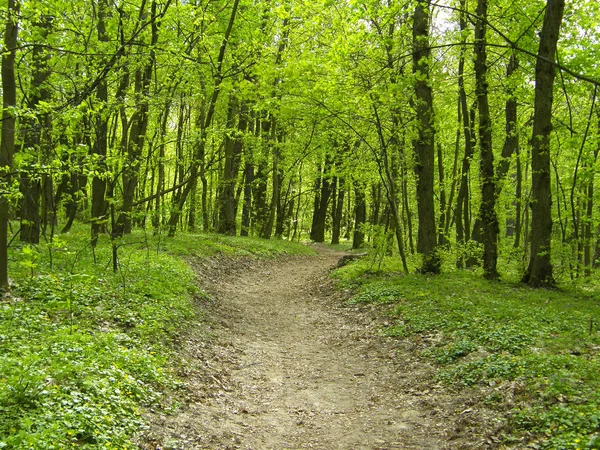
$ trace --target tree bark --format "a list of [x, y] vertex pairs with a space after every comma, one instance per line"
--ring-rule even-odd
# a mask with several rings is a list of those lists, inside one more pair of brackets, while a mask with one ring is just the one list
[[475, 31], [475, 58], [476, 86], [479, 114], [480, 171], [482, 195], [479, 216], [482, 226], [482, 234], [484, 250], [483, 255], [484, 278], [489, 279], [496, 279], [500, 276], [497, 271], [498, 243], [499, 230], [496, 209], [496, 188], [494, 176], [494, 159], [492, 141], [492, 127], [489, 109], [487, 73], [486, 31], [487, 24], [487, 0], [478, 0], [477, 13], [477, 19]]
[[336, 191], [335, 201], [332, 206], [332, 237], [331, 244], [335, 245], [340, 243], [341, 225], [344, 203], [345, 193], [344, 182], [343, 178], [336, 178]]
[[363, 247], [364, 243], [364, 233], [362, 226], [365, 222], [367, 213], [364, 189], [358, 182], [355, 182], [354, 190], [355, 192], [355, 205], [354, 212], [355, 217], [353, 239], [352, 249], [358, 249]]
[[328, 206], [331, 195], [331, 185], [330, 174], [332, 163], [330, 156], [326, 154], [324, 167], [321, 180], [321, 185], [318, 204], [316, 204], [317, 207], [314, 212], [313, 227], [311, 230], [311, 240], [318, 242], [324, 242], [325, 238], [325, 229]]
[[[106, 79], [102, 78], [99, 82], [96, 89], [96, 96], [99, 103], [100, 101], [100, 108], [97, 113], [95, 127], [95, 143], [93, 149], [93, 155], [97, 164], [97, 174], [94, 175], [92, 182], [91, 230], [91, 244], [94, 249], [96, 246], [99, 234], [106, 231], [107, 217], [107, 204], [105, 196], [106, 194], [107, 182], [104, 175], [106, 171], [106, 159], [108, 143], [108, 117], [106, 113], [108, 101], [108, 85]], [[98, 5], [98, 19], [97, 28], [98, 40], [103, 43], [110, 41], [106, 31], [105, 19], [107, 10], [107, 0], [99, 0]]]
[[[2, 135], [0, 141], [0, 166], [3, 170], [3, 182], [10, 186], [10, 175], [13, 164], [13, 157], [15, 149], [15, 129], [16, 119], [14, 111], [16, 104], [16, 88], [15, 65], [18, 30], [18, 21], [20, 6], [19, 0], [8, 0], [7, 15], [4, 36], [4, 47], [2, 55], [2, 65], [1, 69], [2, 81], [2, 98], [3, 102], [2, 119]], [[8, 289], [9, 285], [8, 274], [8, 238], [9, 204], [8, 195], [0, 195], [0, 289]]]
[[551, 259], [552, 211], [552, 203], [550, 165], [550, 136], [552, 128], [552, 116], [553, 88], [556, 70], [553, 63], [556, 53], [557, 45], [565, 4], [565, 0], [548, 0], [541, 34], [536, 67], [535, 99], [532, 140], [532, 198], [531, 203], [532, 225], [531, 254], [528, 268], [522, 280], [535, 287], [547, 286], [555, 284]]
[[[39, 23], [35, 25], [40, 31], [41, 42], [35, 44], [32, 52], [33, 66], [33, 71], [31, 89], [29, 100], [30, 109], [35, 111], [35, 118], [25, 121], [27, 129], [25, 130], [23, 147], [32, 152], [32, 156], [37, 156], [36, 161], [42, 160], [42, 165], [46, 165], [48, 150], [51, 121], [50, 114], [37, 112], [40, 102], [47, 102], [50, 98], [50, 92], [45, 84], [50, 74], [47, 64], [51, 54], [41, 45], [46, 42], [50, 32], [52, 19], [48, 16], [42, 16]], [[48, 174], [33, 173], [33, 167], [21, 175], [21, 192], [23, 196], [21, 210], [21, 226], [20, 241], [35, 244], [39, 243], [40, 233], [40, 211], [41, 177]]]
[[[208, 109], [201, 128], [193, 159], [190, 165], [190, 175], [189, 180], [195, 180], [202, 171], [202, 165], [204, 160], [209, 127], [212, 122], [221, 89], [221, 85], [224, 78], [223, 72], [223, 68], [227, 46], [229, 42], [234, 23], [236, 18], [240, 0], [234, 0], [227, 28], [220, 47], [215, 74], [215, 83], [213, 92], [208, 103]], [[183, 188], [179, 196], [174, 197], [173, 208], [169, 222], [169, 229], [168, 236], [175, 236], [176, 227], [187, 198], [194, 184], [188, 181]], [[203, 227], [207, 227], [206, 221]], [[203, 195], [207, 191], [203, 190]]]
[[415, 94], [414, 105], [417, 121], [417, 137], [413, 142], [415, 157], [415, 171], [417, 178], [417, 200], [419, 227], [418, 232], [417, 251], [423, 255], [423, 261], [420, 269], [421, 273], [440, 273], [441, 262], [437, 251], [435, 209], [434, 202], [434, 176], [435, 168], [434, 143], [435, 131], [434, 126], [432, 89], [430, 85], [429, 72], [429, 62], [431, 50], [429, 45], [429, 16], [430, 0], [417, 0], [413, 20], [413, 73], [415, 77], [415, 83], [414, 90]]

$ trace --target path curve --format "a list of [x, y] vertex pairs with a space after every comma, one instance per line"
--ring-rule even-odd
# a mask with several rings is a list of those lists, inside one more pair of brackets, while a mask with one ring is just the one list
[[451, 443], [455, 420], [449, 421], [449, 412], [464, 407], [431, 381], [431, 369], [398, 347], [398, 342], [384, 337], [378, 331], [382, 324], [344, 305], [327, 274], [342, 254], [320, 247], [318, 257], [285, 257], [274, 261], [198, 262], [196, 268], [212, 300], [213, 331], [209, 346], [205, 336], [190, 334], [183, 347], [188, 368], [185, 374], [189, 379], [192, 393], [186, 406], [174, 415], [155, 414], [151, 440], [155, 449], [370, 449], [404, 449], [483, 448], [458, 439]]

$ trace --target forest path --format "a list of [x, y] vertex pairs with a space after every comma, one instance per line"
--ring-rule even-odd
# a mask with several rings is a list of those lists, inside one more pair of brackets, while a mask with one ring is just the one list
[[156, 414], [152, 417], [153, 427], [144, 448], [161, 449], [392, 449], [476, 448], [464, 440], [479, 440], [466, 429], [458, 431], [456, 419], [464, 409], [464, 404], [432, 381], [432, 370], [391, 339], [383, 337], [379, 331], [383, 324], [361, 308], [348, 307], [334, 290], [328, 272], [343, 254], [322, 247], [317, 257], [289, 257], [268, 261], [199, 261], [196, 266], [203, 287], [210, 294], [211, 336], [207, 344], [205, 323], [199, 325], [197, 332], [192, 331], [182, 344], [192, 394], [187, 403], [173, 415]]

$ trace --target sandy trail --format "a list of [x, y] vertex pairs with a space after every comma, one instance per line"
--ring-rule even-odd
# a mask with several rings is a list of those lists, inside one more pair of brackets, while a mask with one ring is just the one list
[[431, 369], [399, 347], [397, 342], [384, 337], [378, 332], [381, 324], [364, 313], [344, 305], [327, 276], [328, 271], [340, 257], [339, 253], [321, 249], [318, 257], [289, 257], [272, 261], [197, 266], [203, 285], [212, 298], [213, 330], [209, 345], [204, 337], [191, 333], [184, 346], [192, 395], [186, 405], [173, 415], [156, 415], [148, 448], [165, 449], [410, 449], [476, 448], [463, 440], [467, 430], [457, 433], [456, 417], [464, 406], [431, 380]]

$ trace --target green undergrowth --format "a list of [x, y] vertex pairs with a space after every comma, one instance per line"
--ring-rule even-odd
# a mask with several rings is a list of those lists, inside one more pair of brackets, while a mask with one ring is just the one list
[[391, 325], [383, 331], [388, 335], [412, 340], [422, 357], [435, 363], [439, 381], [455, 388], [479, 386], [487, 406], [496, 408], [508, 417], [501, 436], [505, 444], [519, 448], [560, 449], [600, 449], [600, 292], [598, 280], [590, 280], [579, 285], [565, 284], [554, 290], [535, 290], [516, 282], [492, 282], [484, 280], [480, 274], [468, 271], [450, 270], [438, 276], [401, 275], [397, 261], [387, 259], [378, 272], [373, 271], [371, 262], [366, 259], [336, 271], [334, 275], [344, 287], [355, 289], [350, 303], [385, 303], [392, 307]]
[[69, 234], [56, 236], [50, 244], [46, 242], [35, 246], [23, 246], [16, 241], [11, 244], [10, 257], [11, 291], [0, 299], [0, 449], [137, 448], [131, 438], [144, 427], [142, 412], [147, 407], [167, 409], [176, 407], [177, 392], [183, 385], [175, 376], [174, 339], [194, 316], [193, 298], [203, 294], [195, 285], [195, 275], [181, 257], [197, 256], [202, 257], [220, 254], [268, 257], [286, 253], [305, 254], [313, 251], [298, 244], [201, 234], [169, 238], [138, 232], [119, 241], [119, 271], [113, 274], [110, 241], [103, 235], [93, 253], [90, 247], [87, 227], [80, 226]]

